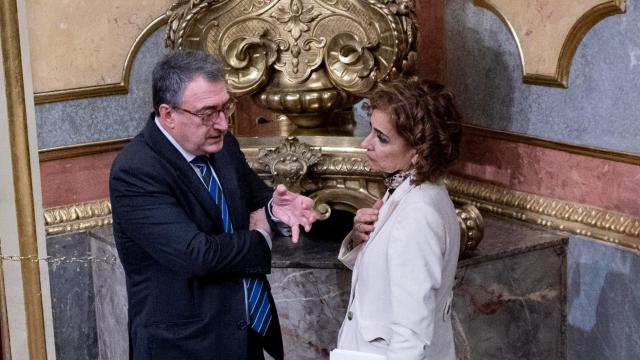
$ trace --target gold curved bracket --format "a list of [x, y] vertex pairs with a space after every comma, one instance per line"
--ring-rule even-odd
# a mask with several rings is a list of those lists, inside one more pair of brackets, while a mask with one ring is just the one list
[[545, 2], [534, 0], [515, 1], [509, 0], [474, 0], [474, 4], [492, 12], [508, 27], [517, 45], [522, 67], [524, 83], [567, 88], [571, 63], [578, 46], [585, 35], [593, 26], [603, 19], [612, 15], [624, 13], [626, 9], [626, 0], [560, 0]]

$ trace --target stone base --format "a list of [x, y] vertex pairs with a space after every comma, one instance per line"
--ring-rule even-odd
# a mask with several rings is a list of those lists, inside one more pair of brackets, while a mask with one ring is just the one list
[[[487, 216], [485, 220], [485, 239], [475, 253], [460, 261], [454, 300], [453, 320], [458, 359], [566, 359], [566, 278], [568, 238], [564, 235], [510, 220]], [[330, 351], [335, 347], [339, 328], [344, 318], [350, 290], [351, 272], [336, 260], [340, 240], [345, 229], [313, 233], [294, 245], [286, 238], [274, 239], [272, 272], [269, 276], [281, 323], [286, 357], [290, 359], [328, 359]], [[91, 262], [51, 265], [50, 272], [53, 300], [54, 328], [58, 358], [89, 359], [126, 359], [128, 353], [125, 279], [120, 263]], [[49, 254], [53, 256], [92, 256], [100, 258], [116, 254], [110, 226], [94, 231], [48, 238]]]

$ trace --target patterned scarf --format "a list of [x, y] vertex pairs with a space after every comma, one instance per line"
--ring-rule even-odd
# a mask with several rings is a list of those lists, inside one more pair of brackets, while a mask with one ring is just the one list
[[383, 182], [387, 189], [391, 195], [399, 185], [403, 183], [406, 179], [411, 177], [415, 175], [415, 169], [404, 171], [397, 171], [390, 174], [386, 174]]

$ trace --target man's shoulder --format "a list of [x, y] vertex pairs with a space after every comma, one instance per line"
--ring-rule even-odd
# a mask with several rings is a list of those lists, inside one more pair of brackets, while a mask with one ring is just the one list
[[112, 171], [115, 169], [127, 166], [136, 166], [139, 164], [143, 164], [148, 163], [153, 156], [153, 152], [146, 142], [142, 133], [140, 133], [130, 140], [117, 155], [112, 164]]

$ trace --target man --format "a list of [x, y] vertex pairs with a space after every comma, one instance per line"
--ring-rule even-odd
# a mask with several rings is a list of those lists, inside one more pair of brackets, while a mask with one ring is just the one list
[[274, 215], [292, 227], [295, 242], [300, 224], [308, 231], [315, 218], [311, 199], [289, 192], [282, 185], [274, 192], [250, 169], [235, 138], [227, 133], [228, 119], [236, 105], [227, 93], [221, 61], [203, 52], [179, 50], [166, 55], [153, 69], [153, 94], [154, 112], [143, 130], [118, 155], [111, 169], [110, 190], [116, 246], [126, 275], [128, 299], [130, 358], [135, 359], [221, 359], [228, 360], [263, 359], [263, 349], [277, 359], [283, 359], [282, 342], [276, 310], [265, 274], [270, 272], [272, 227], [283, 227]]

